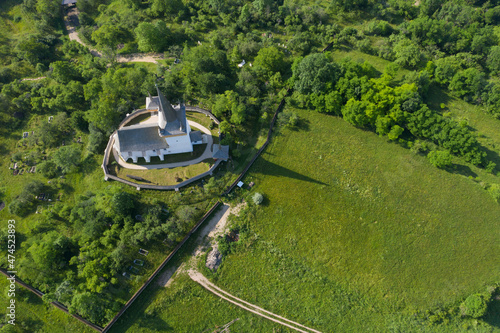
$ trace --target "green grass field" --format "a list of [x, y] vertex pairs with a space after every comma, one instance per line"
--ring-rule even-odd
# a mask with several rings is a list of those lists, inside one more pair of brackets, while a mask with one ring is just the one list
[[298, 131], [284, 130], [273, 142], [251, 170], [246, 182], [255, 181], [255, 190], [265, 194], [266, 203], [249, 222], [250, 229], [259, 237], [255, 244], [228, 257], [215, 280], [218, 285], [250, 301], [324, 331], [357, 331], [377, 328], [383, 331], [395, 325], [408, 329], [411, 314], [419, 310], [428, 310], [454, 305], [470, 294], [481, 291], [500, 280], [498, 266], [500, 246], [498, 242], [500, 207], [485, 190], [461, 174], [447, 172], [433, 167], [426, 159], [370, 133], [352, 127], [341, 119], [302, 110], [294, 110], [302, 117], [308, 129]]

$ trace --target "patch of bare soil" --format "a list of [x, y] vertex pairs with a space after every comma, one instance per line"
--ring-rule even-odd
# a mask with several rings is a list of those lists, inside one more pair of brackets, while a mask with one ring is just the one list
[[[194, 265], [199, 258], [211, 245], [212, 240], [216, 238], [219, 235], [224, 234], [227, 230], [228, 217], [232, 214], [238, 215], [240, 211], [247, 203], [242, 203], [232, 208], [227, 204], [223, 204], [219, 210], [214, 214], [210, 220], [206, 222], [204, 226], [200, 229], [200, 233], [196, 241], [199, 244], [193, 252], [189, 265], [190, 266]], [[172, 281], [172, 277], [176, 271], [181, 272], [185, 270], [185, 265], [182, 264], [178, 267], [171, 267], [163, 272], [158, 279], [158, 284], [161, 286], [168, 287]]]

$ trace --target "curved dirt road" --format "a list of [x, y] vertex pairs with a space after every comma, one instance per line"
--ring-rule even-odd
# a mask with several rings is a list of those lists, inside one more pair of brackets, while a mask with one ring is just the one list
[[[78, 17], [79, 13], [78, 9], [75, 7], [71, 7], [73, 8], [69, 8], [64, 19], [64, 23], [70, 40], [75, 41], [80, 44], [88, 48], [92, 55], [98, 57], [102, 57], [102, 53], [95, 49], [85, 44], [79, 37], [76, 29], [79, 25], [79, 21]], [[120, 63], [135, 62], [139, 62], [158, 63], [157, 60], [164, 59], [163, 54], [149, 54], [133, 53], [135, 54], [123, 55], [117, 55], [116, 61]]]
[[189, 270], [188, 273], [191, 279], [199, 284], [209, 291], [223, 299], [248, 311], [272, 321], [295, 330], [299, 332], [308, 333], [312, 332], [317, 333], [322, 333], [319, 331], [308, 327], [275, 314], [257, 306], [240, 299], [224, 291], [213, 284], [205, 277], [200, 273], [194, 270]]

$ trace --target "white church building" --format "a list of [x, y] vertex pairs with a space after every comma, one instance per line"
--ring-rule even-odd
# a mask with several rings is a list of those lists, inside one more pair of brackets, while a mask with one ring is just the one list
[[123, 127], [116, 132], [114, 139], [114, 148], [125, 161], [131, 158], [135, 164], [141, 156], [146, 162], [150, 162], [151, 157], [158, 156], [163, 162], [165, 155], [192, 152], [194, 145], [203, 143], [201, 131], [192, 131], [186, 117], [185, 104], [180, 104], [173, 107], [157, 87], [158, 96], [146, 98], [146, 109], [152, 112], [151, 118], [141, 123]]

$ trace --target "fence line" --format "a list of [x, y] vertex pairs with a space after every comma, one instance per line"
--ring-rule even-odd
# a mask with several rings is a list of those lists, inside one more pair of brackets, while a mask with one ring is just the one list
[[121, 316], [132, 304], [140, 295], [147, 287], [151, 282], [165, 266], [177, 252], [186, 242], [190, 237], [209, 216], [222, 204], [219, 200], [217, 203], [213, 205], [209, 211], [205, 214], [183, 239], [174, 249], [169, 255], [161, 264], [151, 275], [145, 283], [141, 287], [129, 300], [125, 305], [119, 312], [106, 326], [102, 331], [104, 333], [108, 332], [113, 325]]
[[[103, 332], [103, 328], [89, 321], [82, 317], [77, 314], [71, 314], [65, 305], [57, 301], [55, 301], [50, 303], [56, 307], [70, 315], [91, 328], [99, 332]], [[36, 295], [41, 298], [44, 296], [44, 293], [33, 287], [27, 284], [15, 275], [15, 282]], [[12, 276], [4, 269], [0, 267], [0, 273], [4, 275], [9, 278]]]
[[[177, 190], [200, 179], [213, 174], [214, 170], [218, 167], [222, 160], [216, 160], [213, 166], [207, 171], [175, 185], [161, 185], [139, 184], [116, 176], [109, 173], [107, 166], [111, 155], [111, 150], [113, 147], [114, 141], [114, 137], [117, 131], [114, 131], [109, 138], [108, 143], [105, 149], [104, 154], [103, 162], [101, 166], [105, 176], [105, 180], [111, 179], [125, 184], [136, 187], [137, 190], [143, 189], [160, 190]], [[146, 109], [139, 109], [128, 115], [125, 118], [117, 127], [120, 128], [132, 119], [140, 115], [153, 111]], [[210, 112], [201, 108], [192, 106], [186, 106], [186, 110], [189, 111], [201, 113], [206, 115], [219, 125], [219, 120]]]
[[285, 103], [285, 98], [290, 92], [292, 88], [288, 88], [286, 94], [281, 101], [276, 110], [272, 119], [266, 140], [262, 146], [257, 152], [237, 178], [228, 188], [222, 195], [226, 195], [230, 193], [246, 174], [255, 161], [261, 154], [270, 142], [274, 125], [275, 125], [276, 120], [279, 113], [283, 108]]

